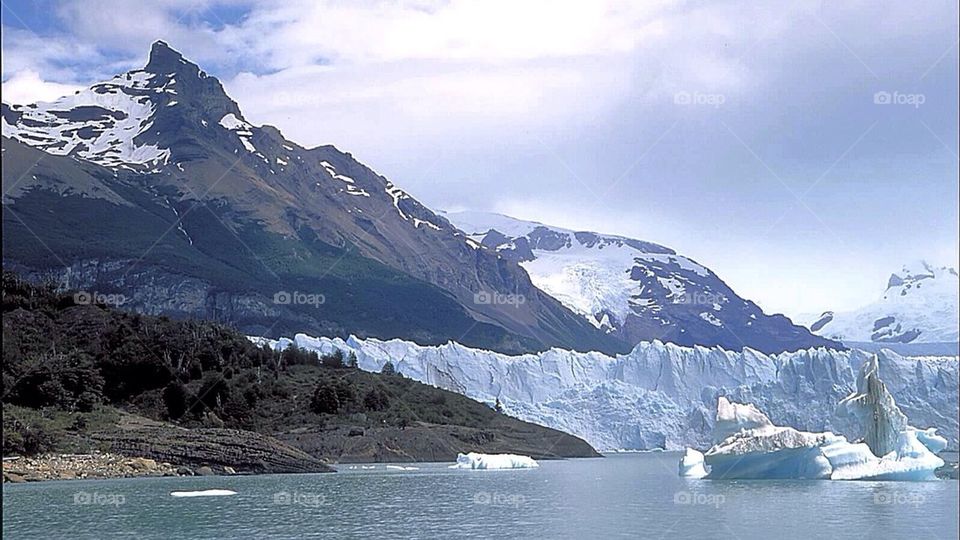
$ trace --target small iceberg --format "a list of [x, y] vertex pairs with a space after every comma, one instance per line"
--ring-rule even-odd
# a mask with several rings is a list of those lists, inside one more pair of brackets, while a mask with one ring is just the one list
[[449, 468], [481, 470], [494, 469], [513, 469], [534, 468], [539, 467], [539, 464], [529, 456], [510, 454], [484, 454], [471, 452], [467, 454], [458, 453], [457, 463]]
[[704, 454], [689, 448], [679, 462], [680, 476], [714, 479], [810, 479], [923, 481], [936, 479], [935, 471], [945, 463], [936, 454], [946, 447], [947, 441], [932, 428], [920, 429], [908, 425], [906, 418], [879, 377], [878, 358], [874, 356], [864, 364], [858, 377], [857, 390], [839, 403], [837, 414], [857, 418], [864, 429], [863, 441], [851, 443], [844, 437], [830, 432], [812, 433], [775, 425], [754, 405], [733, 403], [723, 397], [719, 398], [713, 446]]
[[704, 465], [704, 455], [700, 452], [691, 448], [687, 448], [679, 463], [679, 476], [689, 478], [703, 478], [707, 476], [707, 472]]
[[236, 495], [238, 493], [232, 490], [218, 489], [209, 489], [211, 490], [191, 491], [174, 491], [170, 493], [171, 496], [180, 498], [201, 497], [226, 496]]
[[386, 469], [406, 471], [410, 471], [419, 470], [419, 468], [418, 467], [408, 466], [390, 465], [386, 465], [385, 467]]

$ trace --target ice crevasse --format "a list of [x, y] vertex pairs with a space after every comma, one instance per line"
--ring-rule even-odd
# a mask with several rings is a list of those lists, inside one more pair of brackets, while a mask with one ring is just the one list
[[836, 414], [856, 418], [863, 429], [862, 442], [850, 442], [844, 437], [830, 432], [812, 433], [775, 425], [754, 405], [734, 403], [720, 396], [714, 432], [714, 445], [703, 454], [689, 448], [680, 461], [680, 476], [714, 479], [788, 479], [882, 480], [921, 481], [935, 479], [935, 471], [945, 463], [936, 454], [946, 448], [947, 440], [937, 435], [935, 428], [921, 429], [910, 426], [879, 376], [877, 356], [862, 365], [857, 381], [857, 390], [839, 402]]

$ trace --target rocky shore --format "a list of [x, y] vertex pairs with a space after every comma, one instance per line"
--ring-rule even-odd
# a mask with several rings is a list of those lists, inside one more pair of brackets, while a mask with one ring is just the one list
[[333, 472], [332, 467], [301, 450], [268, 436], [248, 431], [217, 428], [202, 428], [188, 429], [123, 413], [118, 423], [111, 429], [96, 431], [85, 435], [103, 450], [84, 454], [49, 453], [32, 456], [12, 456], [3, 458], [3, 482], [26, 482], [50, 480], [125, 478], [134, 477]]
[[3, 483], [18, 483], [54, 480], [105, 479], [143, 477], [195, 476], [231, 475], [242, 474], [229, 465], [202, 465], [194, 467], [161, 462], [145, 457], [133, 457], [112, 453], [97, 452], [89, 454], [43, 454], [31, 457], [15, 456], [3, 457]]
[[93, 453], [91, 454], [46, 454], [30, 457], [5, 457], [3, 461], [3, 482], [17, 483], [50, 480], [95, 479], [120, 478], [151, 476], [174, 476], [194, 473], [183, 467], [178, 467], [166, 462], [158, 462], [152, 459], [139, 457], [131, 457], [109, 453]]

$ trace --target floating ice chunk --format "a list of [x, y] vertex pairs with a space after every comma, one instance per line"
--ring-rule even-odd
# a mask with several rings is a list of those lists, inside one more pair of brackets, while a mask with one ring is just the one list
[[713, 433], [714, 442], [721, 442], [729, 436], [742, 431], [747, 430], [773, 427], [772, 421], [752, 404], [745, 404], [733, 403], [721, 395], [718, 400], [718, 405], [716, 421]]
[[936, 454], [946, 449], [948, 444], [946, 439], [936, 434], [936, 428], [929, 428], [924, 430], [912, 428], [915, 433], [916, 438], [932, 453]]
[[[837, 411], [841, 414], [849, 414], [859, 419], [864, 428], [864, 443], [851, 443], [846, 438], [829, 432], [819, 433], [802, 432], [790, 427], [775, 427], [763, 413], [751, 405], [732, 403], [723, 397], [719, 397], [715, 434], [716, 444], [705, 453], [704, 462], [711, 468], [707, 478], [732, 479], [762, 479], [781, 478], [804, 479], [925, 481], [937, 478], [934, 472], [945, 464], [936, 454], [947, 446], [947, 440], [937, 435], [935, 429], [918, 429], [910, 426], [878, 375], [878, 362], [875, 356], [863, 364], [858, 378], [857, 391], [841, 401]], [[689, 451], [680, 461], [681, 474], [694, 466], [697, 456]]]
[[419, 470], [419, 468], [418, 467], [408, 466], [388, 465], [384, 468], [394, 470], [408, 471]]
[[708, 450], [705, 455], [705, 462], [710, 468], [709, 478], [731, 479], [786, 478], [804, 478], [808, 479], [829, 478], [833, 468], [820, 451], [819, 446], [844, 439], [831, 433], [814, 433], [802, 432], [791, 428], [768, 425], [735, 433]]
[[457, 463], [449, 468], [468, 469], [505, 469], [534, 468], [539, 467], [539, 464], [529, 456], [525, 456], [512, 454], [484, 454], [471, 452], [467, 454], [458, 454]]
[[843, 399], [838, 405], [837, 412], [839, 416], [851, 415], [857, 418], [864, 429], [864, 441], [875, 455], [882, 456], [897, 450], [900, 444], [900, 434], [908, 428], [907, 419], [897, 406], [893, 398], [879, 377], [878, 357], [874, 354], [862, 367], [857, 379], [857, 391]]
[[679, 463], [679, 474], [681, 477], [694, 478], [702, 478], [708, 475], [704, 465], [704, 457], [702, 453], [692, 448], [687, 448]]
[[191, 491], [174, 491], [169, 494], [172, 496], [182, 498], [200, 497], [221, 496], [229, 496], [238, 494], [235, 491], [222, 489], [209, 489], [211, 490]]

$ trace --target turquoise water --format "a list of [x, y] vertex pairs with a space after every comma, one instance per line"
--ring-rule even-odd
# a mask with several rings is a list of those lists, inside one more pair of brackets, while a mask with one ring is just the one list
[[[446, 464], [417, 464], [418, 470], [392, 470], [379, 463], [371, 470], [342, 466], [337, 474], [131, 479], [104, 481], [67, 481], [3, 486], [3, 534], [5, 538], [377, 538], [732, 538], [958, 538], [958, 482], [952, 481], [917, 483], [801, 481], [709, 481], [677, 478], [677, 454], [650, 453], [542, 463], [540, 469], [501, 471], [465, 471], [448, 469]], [[238, 495], [206, 498], [174, 498], [170, 491], [230, 489]]]

